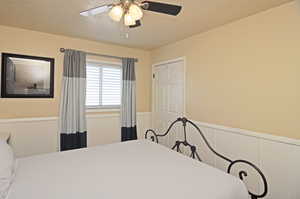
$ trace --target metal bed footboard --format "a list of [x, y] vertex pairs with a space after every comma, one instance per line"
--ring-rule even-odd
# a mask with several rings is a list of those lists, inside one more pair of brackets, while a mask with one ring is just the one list
[[[183, 118], [179, 118], [172, 123], [164, 134], [157, 134], [154, 130], [150, 129], [146, 131], [145, 136], [146, 140], [150, 138], [153, 142], [159, 143], [159, 138], [162, 137], [167, 136], [170, 132], [172, 128], [176, 123], [180, 123], [181, 122], [183, 126], [184, 140], [177, 140], [172, 148], [174, 150], [181, 153], [180, 146], [182, 146], [189, 147], [191, 152], [190, 157], [197, 160], [202, 161], [197, 151], [197, 147], [194, 145], [190, 144], [187, 140], [186, 126], [189, 124], [196, 129], [199, 133], [201, 137], [209, 149], [216, 155], [230, 164], [227, 168], [227, 173], [231, 174], [231, 173], [233, 169], [234, 165], [241, 164], [245, 164], [251, 167], [258, 173], [262, 180], [263, 184], [263, 192], [261, 193], [256, 193], [256, 194], [250, 191], [248, 191], [248, 192], [251, 197], [251, 199], [255, 199], [262, 198], [266, 196], [268, 192], [268, 185], [267, 180], [265, 176], [261, 170], [254, 164], [246, 160], [239, 159], [237, 160], [232, 160], [229, 158], [217, 152], [210, 144], [200, 129], [196, 124], [184, 117]], [[243, 181], [250, 174], [246, 172], [248, 171], [243, 170], [239, 170], [238, 175], [239, 178]]]

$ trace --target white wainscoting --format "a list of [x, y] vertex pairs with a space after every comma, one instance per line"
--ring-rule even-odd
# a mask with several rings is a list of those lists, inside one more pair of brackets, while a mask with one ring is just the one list
[[[260, 133], [210, 124], [199, 122], [195, 122], [203, 132], [213, 147], [220, 153], [225, 155], [233, 160], [240, 159], [248, 160], [256, 164], [263, 172], [265, 174], [269, 184], [269, 192], [266, 198], [269, 199], [300, 199], [300, 140], [291, 139], [283, 137], [269, 135], [269, 134]], [[206, 146], [197, 132], [192, 128], [188, 126], [187, 131], [188, 137], [191, 143], [195, 144], [202, 159], [207, 163], [222, 170], [226, 171], [228, 164], [227, 162], [215, 156]], [[261, 183], [256, 184], [258, 177], [250, 171], [248, 181], [250, 189], [258, 191], [260, 189]]]
[[[8, 119], [0, 119], [0, 132], [7, 132], [11, 133], [11, 137], [10, 142], [14, 150], [17, 157], [21, 157], [39, 154], [54, 152], [58, 151], [59, 145], [58, 122], [58, 117], [48, 117], [46, 118], [42, 117], [40, 118], [30, 118]], [[120, 124], [119, 113], [113, 114], [96, 114], [87, 116], [88, 142], [88, 146], [92, 146], [112, 143], [120, 141]], [[146, 130], [151, 127], [151, 113], [147, 112], [137, 113], [137, 125], [138, 137], [143, 136]]]
[[[208, 139], [212, 146], [219, 152], [232, 159], [245, 159], [254, 163], [261, 168], [267, 178], [269, 185], [269, 192], [266, 199], [300, 199], [300, 141], [298, 140], [238, 129], [200, 122], [195, 122], [200, 128]], [[0, 132], [10, 132], [12, 135], [11, 142], [18, 157], [53, 152], [58, 151], [58, 122], [56, 117], [51, 118], [32, 118], [0, 120]], [[120, 141], [119, 114], [97, 114], [88, 116], [88, 146], [112, 143]], [[206, 163], [225, 171], [229, 164], [212, 154], [206, 146], [197, 132], [193, 128], [187, 127], [188, 138], [192, 143], [197, 145], [200, 156]], [[145, 130], [151, 128], [151, 113], [137, 113], [138, 131], [139, 138], [143, 138]], [[255, 178], [250, 177], [249, 184], [251, 189], [258, 190], [260, 188], [255, 175]], [[251, 171], [248, 176], [253, 176]]]

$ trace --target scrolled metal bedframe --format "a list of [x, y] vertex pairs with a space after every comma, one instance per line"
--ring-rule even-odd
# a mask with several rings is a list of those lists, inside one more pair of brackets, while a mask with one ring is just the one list
[[[154, 130], [150, 129], [146, 131], [145, 136], [146, 140], [150, 138], [153, 142], [159, 143], [159, 137], [163, 137], [168, 135], [172, 128], [176, 123], [181, 122], [183, 126], [184, 140], [177, 140], [172, 148], [172, 150], [176, 150], [178, 152], [182, 153], [180, 149], [181, 144], [182, 145], [186, 147], [190, 147], [191, 153], [190, 157], [194, 159], [199, 159], [197, 160], [202, 161], [198, 153], [197, 154], [197, 149], [195, 145], [190, 144], [187, 140], [187, 136], [186, 129], [187, 124], [191, 125], [198, 131], [208, 148], [216, 155], [229, 163], [229, 165], [227, 169], [227, 173], [231, 174], [232, 169], [235, 164], [241, 164], [239, 163], [245, 164], [251, 167], [256, 171], [257, 171], [263, 182], [264, 190], [261, 194], [255, 194], [250, 191], [248, 191], [252, 199], [262, 198], [266, 196], [268, 192], [268, 184], [265, 176], [261, 170], [255, 165], [252, 163], [246, 160], [238, 159], [240, 160], [232, 160], [229, 158], [217, 152], [210, 144], [198, 126], [191, 121], [184, 117], [183, 118], [179, 118], [172, 123], [164, 134], [157, 134]], [[242, 170], [238, 172], [239, 178], [243, 181], [245, 177], [249, 176], [248, 175], [248, 173], [244, 170]]]

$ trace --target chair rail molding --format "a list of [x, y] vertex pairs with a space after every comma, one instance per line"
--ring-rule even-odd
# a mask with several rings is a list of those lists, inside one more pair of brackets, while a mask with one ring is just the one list
[[276, 142], [293, 145], [300, 146], [300, 140], [291, 138], [273, 135], [265, 133], [252, 131], [243, 129], [228, 127], [225, 126], [208, 123], [191, 120], [195, 123], [200, 126], [218, 130], [221, 130], [229, 133], [238, 134], [245, 136], [254, 137], [262, 139]]
[[[7, 123], [24, 122], [28, 122], [45, 121], [53, 121], [58, 120], [59, 117], [27, 117], [25, 118], [14, 118], [4, 119], [0, 119], [0, 124], [3, 123]], [[120, 114], [116, 112], [117, 113], [111, 113], [99, 112], [99, 114], [95, 113], [96, 114], [88, 114], [86, 115], [87, 119], [92, 118], [103, 118], [112, 117], [116, 117], [120, 116]], [[137, 116], [147, 116], [151, 115], [151, 112], [137, 112]]]

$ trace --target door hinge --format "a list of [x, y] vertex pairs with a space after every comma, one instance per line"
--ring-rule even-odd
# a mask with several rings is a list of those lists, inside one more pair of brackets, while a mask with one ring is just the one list
[[153, 79], [155, 79], [155, 74], [153, 74]]

